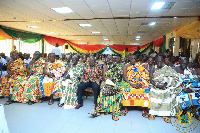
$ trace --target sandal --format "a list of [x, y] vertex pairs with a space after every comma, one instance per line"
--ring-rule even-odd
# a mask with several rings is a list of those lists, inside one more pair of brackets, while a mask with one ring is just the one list
[[8, 101], [3, 105], [7, 105], [12, 104], [12, 101]]
[[41, 103], [45, 100], [39, 100], [39, 103]]
[[147, 111], [142, 111], [142, 116], [146, 118], [149, 117]]
[[120, 119], [116, 116], [112, 116], [112, 119], [116, 121]]
[[29, 100], [28, 105], [32, 105], [33, 103], [34, 102], [30, 101]]
[[100, 113], [96, 112], [98, 111], [93, 111], [91, 114], [91, 115], [93, 118], [96, 117], [100, 116]]
[[167, 123], [171, 123], [171, 121], [169, 117], [163, 117], [164, 121]]
[[58, 107], [63, 107], [64, 103], [60, 104], [61, 103], [58, 103]]
[[151, 120], [155, 120], [155, 115], [148, 115], [148, 119]]
[[48, 104], [48, 105], [52, 105], [54, 103], [51, 99]]

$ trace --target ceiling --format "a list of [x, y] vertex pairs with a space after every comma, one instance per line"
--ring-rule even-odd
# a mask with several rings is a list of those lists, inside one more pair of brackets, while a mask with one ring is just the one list
[[[200, 15], [200, 0], [165, 0], [165, 2], [176, 2], [170, 9], [164, 9], [152, 10], [151, 8], [155, 0], [0, 0], [0, 25], [16, 29], [18, 29], [34, 33], [42, 34], [64, 39], [74, 41], [81, 38], [81, 41], [97, 41], [95, 42], [104, 41], [104, 38], [106, 38], [110, 41], [120, 41], [124, 42], [128, 41], [133, 42], [140, 42], [144, 43], [152, 41], [157, 39], [164, 35], [173, 31], [174, 30], [189, 24], [197, 20]], [[52, 8], [61, 7], [66, 7], [66, 6], [72, 9], [74, 13], [64, 14], [60, 14], [50, 9]], [[80, 27], [79, 24], [84, 24], [88, 23], [92, 25], [92, 27]], [[150, 22], [156, 22], [155, 26], [143, 25], [143, 23], [148, 23]], [[26, 27], [29, 25], [32, 25], [40, 27], [35, 29]], [[141, 36], [140, 40], [138, 41], [135, 40], [135, 36]], [[90, 31], [100, 31], [100, 34], [94, 34]], [[56, 32], [53, 34], [49, 32]], [[173, 17], [177, 17], [176, 19]]]

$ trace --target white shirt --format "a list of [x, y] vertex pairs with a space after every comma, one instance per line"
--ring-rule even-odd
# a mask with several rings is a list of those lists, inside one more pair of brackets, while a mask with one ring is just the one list
[[30, 58], [26, 59], [24, 59], [24, 63], [27, 64], [29, 64], [32, 59]]
[[1, 64], [6, 65], [7, 63], [7, 62], [4, 58], [0, 57], [0, 63], [3, 63]]
[[56, 47], [52, 49], [52, 53], [55, 53], [55, 55], [59, 55], [60, 59], [61, 57], [62, 59], [61, 52], [60, 48]]

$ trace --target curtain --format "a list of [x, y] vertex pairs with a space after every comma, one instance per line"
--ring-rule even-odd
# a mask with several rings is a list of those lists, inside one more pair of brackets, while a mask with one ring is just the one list
[[58, 45], [60, 46], [64, 45], [67, 41], [66, 40], [53, 37], [48, 36], [44, 36], [44, 39], [50, 44], [54, 46], [55, 46], [56, 43], [60, 44]]
[[2, 40], [11, 39], [12, 37], [7, 34], [1, 29], [0, 30], [0, 40]]
[[176, 34], [177, 34], [183, 38], [190, 39], [196, 39], [200, 38], [200, 21], [196, 21], [192, 23], [183, 27], [178, 30], [176, 30]]
[[34, 43], [40, 41], [43, 37], [44, 36], [40, 35], [29, 33], [18, 31], [8, 29], [4, 28], [1, 26], [0, 28], [7, 34], [13, 38], [14, 38], [23, 42], [28, 43]]
[[162, 46], [162, 53], [166, 53], [166, 36], [164, 34], [163, 38], [164, 38]]
[[69, 41], [67, 41], [67, 42], [71, 48], [77, 52], [78, 53], [85, 53], [83, 54], [91, 53], [89, 54], [96, 53], [103, 53], [106, 49], [107, 46], [105, 45], [81, 45], [75, 44]]
[[164, 37], [161, 37], [161, 38], [155, 41], [153, 41], [153, 45], [156, 47], [161, 47], [163, 43], [164, 39]]

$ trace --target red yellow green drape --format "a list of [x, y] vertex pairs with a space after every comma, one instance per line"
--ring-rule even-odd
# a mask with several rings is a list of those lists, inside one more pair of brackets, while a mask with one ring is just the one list
[[36, 34], [29, 33], [18, 31], [13, 30], [4, 28], [1, 25], [0, 27], [0, 39], [8, 39], [13, 38], [19, 40], [23, 42], [30, 43], [34, 43], [42, 39], [42, 52], [44, 52], [44, 40], [45, 40], [50, 44], [54, 46], [57, 43], [61, 46], [65, 44], [66, 43], [74, 50], [79, 53], [85, 53], [83, 54], [92, 53], [97, 53], [101, 54], [102, 53], [108, 48], [112, 51], [117, 54], [122, 54], [126, 47], [128, 48], [128, 53], [129, 53], [133, 54], [137, 49], [137, 47], [140, 47], [140, 52], [143, 53], [154, 45], [155, 47], [159, 47], [163, 45], [164, 48], [165, 40], [165, 36], [164, 36], [157, 40], [146, 44], [141, 46], [127, 45], [79, 45], [66, 40], [53, 37], [40, 35]]
[[83, 54], [91, 53], [89, 54], [96, 53], [97, 53], [101, 51], [101, 53], [106, 50], [106, 45], [81, 45], [75, 44], [69, 41], [67, 41], [67, 42], [72, 49], [79, 53], [85, 53]]
[[153, 41], [153, 45], [156, 47], [158, 47], [162, 46], [164, 39], [164, 37], [162, 37], [160, 38], [155, 41]]
[[48, 36], [44, 36], [44, 39], [50, 44], [54, 46], [55, 46], [56, 43], [60, 44], [58, 45], [61, 46], [65, 44], [67, 40], [62, 39]]
[[5, 28], [4, 29], [1, 25], [0, 27], [7, 35], [11, 36], [11, 37], [26, 43], [34, 43], [40, 41], [43, 37], [43, 35], [29, 33], [20, 31], [13, 30]]
[[12, 37], [7, 34], [1, 29], [0, 30], [0, 40], [2, 40], [11, 39]]

